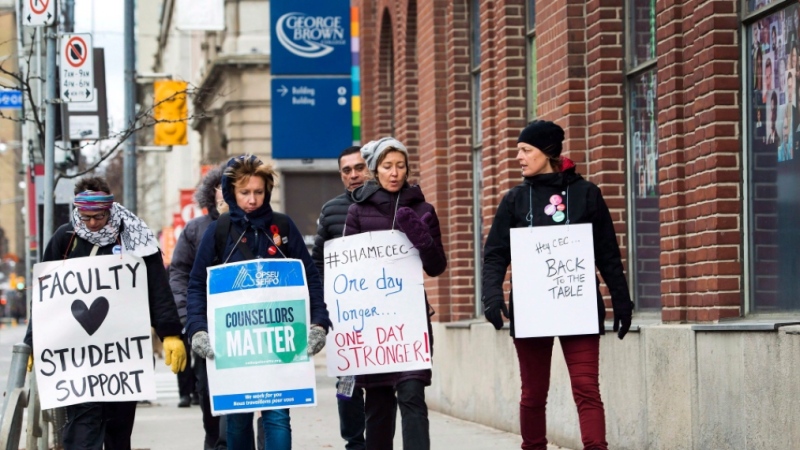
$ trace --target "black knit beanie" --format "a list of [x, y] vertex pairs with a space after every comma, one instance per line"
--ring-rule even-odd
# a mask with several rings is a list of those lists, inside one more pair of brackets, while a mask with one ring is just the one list
[[534, 120], [527, 125], [521, 132], [517, 142], [524, 142], [537, 148], [550, 158], [558, 158], [562, 150], [562, 145], [565, 135], [564, 130], [558, 125], [551, 121], [538, 120]]

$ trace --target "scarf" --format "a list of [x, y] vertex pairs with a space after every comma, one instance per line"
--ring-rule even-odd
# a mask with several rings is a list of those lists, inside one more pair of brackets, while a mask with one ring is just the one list
[[90, 231], [80, 219], [80, 213], [78, 208], [74, 208], [72, 217], [73, 227], [77, 236], [93, 244], [101, 247], [110, 245], [120, 240], [124, 251], [139, 257], [143, 257], [159, 252], [158, 243], [154, 234], [144, 222], [124, 207], [118, 203], [114, 202], [109, 210], [110, 216], [107, 224], [101, 230], [94, 232]]

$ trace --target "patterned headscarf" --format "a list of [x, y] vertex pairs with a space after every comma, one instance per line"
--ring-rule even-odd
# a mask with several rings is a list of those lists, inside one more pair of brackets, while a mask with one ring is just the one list
[[74, 205], [79, 209], [83, 211], [103, 211], [111, 209], [114, 200], [114, 196], [105, 192], [99, 191], [86, 190], [76, 195], [74, 201]]
[[[90, 209], [79, 206], [73, 210], [73, 228], [77, 236], [101, 247], [113, 244], [119, 239], [122, 245], [122, 252], [128, 252], [139, 257], [143, 257], [159, 252], [158, 243], [154, 234], [145, 223], [131, 212], [118, 203], [112, 202], [108, 208], [103, 209]], [[81, 211], [99, 211], [108, 209], [110, 216], [108, 222], [103, 228], [95, 232], [90, 231], [86, 225], [80, 220]], [[78, 206], [78, 199], [76, 195], [75, 205]], [[98, 205], [90, 206], [97, 208]]]

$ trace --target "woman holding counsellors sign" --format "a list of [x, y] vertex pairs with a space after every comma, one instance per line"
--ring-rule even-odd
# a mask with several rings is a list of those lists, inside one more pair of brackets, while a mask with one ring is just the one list
[[[621, 340], [630, 328], [633, 308], [610, 213], [597, 186], [585, 180], [576, 172], [573, 161], [561, 156], [564, 129], [552, 122], [537, 120], [530, 123], [519, 135], [517, 159], [521, 165], [524, 182], [507, 193], [499, 205], [484, 248], [483, 297], [485, 318], [499, 330], [503, 325], [501, 314], [510, 319], [511, 332], [519, 359], [521, 380], [520, 423], [524, 449], [545, 449], [547, 445], [545, 407], [548, 393], [553, 337], [516, 338], [514, 324], [524, 322], [526, 317], [514, 317], [513, 288], [509, 303], [511, 315], [505, 305], [503, 284], [511, 259], [511, 228], [591, 223], [596, 265], [610, 290], [614, 313], [614, 328]], [[586, 449], [607, 449], [604, 409], [600, 396], [598, 379], [599, 357], [599, 334], [559, 336], [560, 342], [571, 378], [573, 394], [578, 410], [582, 441]], [[603, 323], [605, 310], [598, 284], [597, 309], [600, 335], [604, 332]]]
[[[219, 264], [265, 258], [294, 258], [302, 260], [309, 290], [311, 327], [308, 333], [308, 353], [311, 357], [324, 347], [327, 330], [331, 325], [323, 297], [322, 286], [318, 272], [306, 248], [302, 235], [293, 222], [286, 217], [288, 230], [282, 232], [277, 215], [270, 206], [270, 199], [275, 177], [274, 169], [254, 156], [230, 158], [223, 173], [221, 184], [223, 197], [229, 208], [229, 230], [223, 237], [225, 243], [224, 249], [217, 253], [216, 243], [217, 231], [226, 215], [209, 225], [201, 240], [190, 276], [187, 292], [187, 312], [186, 335], [191, 336], [192, 350], [203, 358], [214, 359], [215, 355], [209, 338], [207, 312], [208, 305], [207, 286], [207, 268]], [[289, 409], [270, 409], [262, 411], [266, 448], [270, 450], [291, 450], [291, 432]], [[233, 450], [251, 450], [254, 440], [252, 427], [253, 412], [227, 415], [227, 448]]]
[[[362, 148], [361, 152], [375, 178], [354, 192], [353, 197], [356, 202], [349, 207], [344, 236], [366, 232], [398, 229], [404, 232], [410, 241], [418, 250], [424, 271], [430, 276], [437, 276], [444, 272], [447, 262], [442, 243], [438, 218], [432, 205], [426, 202], [419, 186], [408, 184], [408, 152], [403, 144], [390, 136], [369, 143]], [[431, 384], [431, 370], [415, 370], [411, 371], [356, 376], [357, 387], [366, 389], [365, 407], [366, 419], [366, 447], [370, 449], [392, 449], [395, 419], [395, 396], [401, 412], [402, 422], [403, 446], [408, 449], [425, 450], [430, 448], [429, 423], [423, 388]], [[428, 318], [429, 336], [433, 339]]]

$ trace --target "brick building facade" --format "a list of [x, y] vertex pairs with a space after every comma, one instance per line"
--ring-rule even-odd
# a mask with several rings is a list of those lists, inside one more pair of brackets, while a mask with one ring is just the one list
[[[798, 216], [798, 160], [792, 157], [800, 142], [798, 42], [799, 15], [797, 1], [751, 0], [425, 0], [353, 0], [360, 10], [363, 141], [392, 134], [412, 148], [412, 165], [427, 198], [439, 213], [450, 265], [445, 275], [425, 281], [429, 297], [438, 314], [436, 380], [429, 396], [434, 407], [498, 427], [517, 431], [514, 412], [500, 406], [476, 407], [481, 395], [470, 398], [493, 374], [508, 381], [516, 368], [510, 339], [500, 340], [477, 317], [476, 240], [481, 246], [503, 193], [520, 182], [516, 151], [517, 134], [532, 117], [556, 121], [567, 131], [563, 154], [577, 163], [578, 172], [599, 186], [612, 212], [637, 309], [638, 330], [621, 343], [607, 337], [602, 340], [601, 384], [606, 405], [630, 404], [608, 415], [609, 441], [615, 448], [720, 448], [720, 442], [733, 442], [733, 448], [774, 448], [799, 432], [776, 424], [788, 417], [800, 420], [800, 412], [784, 396], [799, 384], [782, 371], [767, 380], [747, 378], [759, 364], [782, 368], [800, 361], [795, 324], [800, 322]], [[561, 445], [579, 446], [576, 418], [564, 369], [554, 369], [548, 432]], [[456, 359], [471, 351], [498, 355], [500, 367], [473, 378], [463, 375], [472, 366]], [[766, 397], [776, 408], [773, 412], [756, 408], [745, 414], [748, 432], [743, 432], [721, 411], [744, 407]], [[485, 398], [489, 405], [501, 398], [515, 405], [519, 393], [504, 386]], [[723, 380], [719, 370], [747, 382], [743, 389]], [[749, 433], [758, 435], [764, 446], [739, 445]], [[780, 436], [761, 436], [761, 428], [776, 431]], [[661, 392], [669, 386], [680, 394]]]

